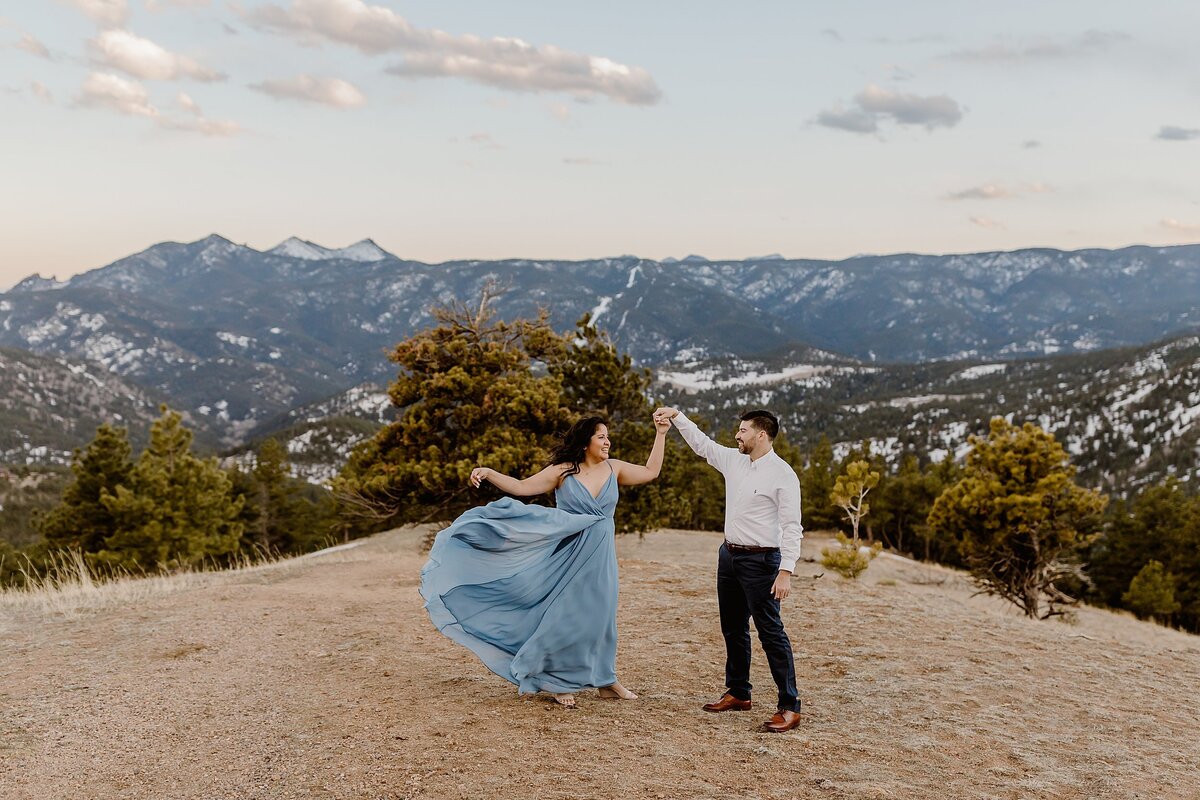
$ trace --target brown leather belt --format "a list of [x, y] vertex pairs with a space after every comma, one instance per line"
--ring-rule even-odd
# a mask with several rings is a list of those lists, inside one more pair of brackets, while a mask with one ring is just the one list
[[776, 547], [749, 546], [732, 543], [727, 540], [724, 543], [727, 549], [733, 552], [755, 553], [778, 552], [780, 548]]

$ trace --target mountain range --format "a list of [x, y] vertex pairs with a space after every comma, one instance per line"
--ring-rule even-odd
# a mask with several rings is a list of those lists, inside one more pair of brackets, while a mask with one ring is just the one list
[[[794, 370], [780, 386], [803, 386], [809, 367], [853, 386], [907, 384], [925, 375], [923, 393], [958, 395], [938, 382], [967, 367], [936, 362], [995, 360], [999, 364], [1056, 363], [1030, 356], [1090, 352], [1150, 342], [1200, 325], [1200, 245], [1067, 252], [1045, 249], [943, 256], [913, 255], [861, 256], [841, 261], [795, 260], [774, 255], [737, 261], [711, 261], [700, 256], [658, 261], [629, 256], [581, 261], [532, 260], [420, 262], [397, 258], [369, 240], [335, 250], [293, 237], [264, 252], [213, 235], [192, 243], [164, 243], [62, 282], [33, 275], [0, 296], [0, 346], [100, 365], [148, 397], [168, 398], [226, 447], [239, 446], [264, 431], [303, 423], [285, 414], [359, 386], [385, 383], [395, 373], [386, 353], [396, 342], [431, 323], [431, 307], [457, 299], [470, 300], [490, 281], [505, 289], [495, 305], [501, 317], [529, 316], [546, 307], [556, 328], [566, 330], [586, 312], [640, 363], [660, 370], [666, 391], [700, 389], [740, 398], [737, 382], [720, 387], [721, 375], [751, 361], [765, 370]], [[1007, 381], [999, 379], [971, 392], [1001, 391]], [[877, 409], [856, 411], [856, 418], [870, 419]], [[792, 402], [779, 388], [772, 401]]]

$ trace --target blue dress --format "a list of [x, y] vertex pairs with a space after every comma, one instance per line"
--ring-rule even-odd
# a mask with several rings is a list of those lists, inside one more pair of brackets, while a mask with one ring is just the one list
[[616, 619], [618, 579], [613, 517], [619, 494], [614, 473], [595, 498], [575, 475], [569, 475], [555, 492], [557, 508], [528, 505], [508, 497], [466, 512], [437, 535], [421, 577], [420, 590], [432, 622], [446, 636], [472, 650], [491, 671], [517, 685], [521, 694], [541, 691], [563, 693], [616, 683]]

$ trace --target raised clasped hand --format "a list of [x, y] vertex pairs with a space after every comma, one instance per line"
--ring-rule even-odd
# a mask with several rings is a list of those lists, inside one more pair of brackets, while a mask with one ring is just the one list
[[479, 488], [482, 482], [486, 477], [488, 471], [487, 468], [477, 467], [472, 470], [468, 483], [474, 488]]
[[653, 413], [654, 424], [658, 427], [665, 424], [669, 427], [671, 421], [678, 412], [675, 409], [667, 407], [658, 407]]

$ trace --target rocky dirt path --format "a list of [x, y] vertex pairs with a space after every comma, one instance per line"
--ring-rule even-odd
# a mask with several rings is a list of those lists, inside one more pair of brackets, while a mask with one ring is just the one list
[[[1200, 798], [1200, 639], [1088, 608], [1076, 624], [1026, 621], [995, 600], [972, 598], [969, 585], [955, 572], [883, 556], [855, 586], [803, 563], [785, 617], [796, 647], [804, 716], [802, 728], [782, 736], [754, 732], [771, 703], [747, 713], [705, 715], [698, 706], [720, 694], [723, 659], [713, 585], [716, 534], [664, 532], [621, 540], [620, 675], [642, 698], [635, 702], [601, 701], [590, 691], [573, 712], [537, 698], [524, 698], [429, 626], [417, 592], [420, 530], [386, 533], [350, 550], [297, 561], [66, 619], [22, 611], [0, 620], [0, 798], [693, 798]], [[773, 686], [760, 652], [754, 663], [754, 683], [769, 700]]]

